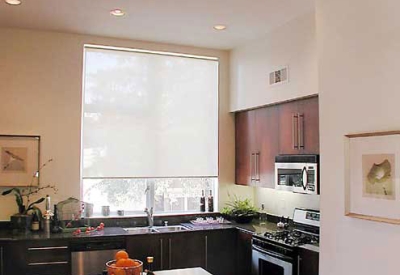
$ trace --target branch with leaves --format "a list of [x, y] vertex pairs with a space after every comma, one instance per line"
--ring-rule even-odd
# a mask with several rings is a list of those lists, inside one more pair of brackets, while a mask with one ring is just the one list
[[12, 188], [2, 192], [2, 195], [7, 195], [13, 193], [15, 197], [18, 208], [19, 214], [27, 214], [31, 210], [37, 211], [38, 209], [36, 205], [41, 203], [46, 199], [43, 197], [31, 203], [31, 196], [38, 193], [42, 190], [48, 189], [52, 189], [56, 194], [58, 190], [54, 185], [48, 185], [39, 187], [33, 186], [34, 181], [38, 176], [41, 170], [51, 162], [53, 161], [53, 159], [49, 159], [36, 171], [32, 177], [31, 183], [27, 188], [21, 189], [17, 187]]

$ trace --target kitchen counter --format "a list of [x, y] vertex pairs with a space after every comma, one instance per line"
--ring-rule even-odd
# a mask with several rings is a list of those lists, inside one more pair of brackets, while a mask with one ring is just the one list
[[[10, 230], [0, 230], [0, 241], [12, 241], [35, 240], [53, 240], [62, 239], [67, 240], [91, 238], [114, 237], [120, 236], [139, 235], [136, 233], [127, 233], [122, 227], [105, 227], [103, 231], [98, 231], [87, 234], [88, 233], [83, 232], [79, 235], [75, 236], [70, 232], [66, 233], [57, 233], [47, 234], [43, 232], [39, 232], [35, 233], [30, 231], [23, 233], [14, 233]], [[194, 225], [190, 223], [183, 223], [181, 224], [191, 229], [187, 231], [178, 231], [181, 233], [193, 231], [216, 230], [238, 229], [252, 234], [264, 234], [265, 232], [276, 231], [277, 229], [276, 223], [267, 222], [261, 226], [257, 221], [252, 223], [246, 224], [233, 223], [229, 224], [201, 225]], [[302, 248], [308, 249], [319, 253], [319, 245], [303, 245]], [[176, 232], [170, 232], [162, 233], [158, 232], [156, 233], [140, 233], [143, 234], [173, 234]]]
[[154, 272], [155, 274], [156, 275], [210, 275], [212, 274], [208, 272], [202, 268], [199, 267], [197, 268], [176, 269], [172, 270], [158, 271]]

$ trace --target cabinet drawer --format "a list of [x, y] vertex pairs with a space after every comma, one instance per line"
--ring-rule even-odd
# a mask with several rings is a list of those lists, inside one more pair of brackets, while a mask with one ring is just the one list
[[70, 274], [70, 270], [69, 263], [54, 263], [50, 264], [30, 265], [27, 266], [27, 275], [68, 275]]
[[65, 262], [69, 262], [70, 254], [70, 252], [68, 246], [55, 246], [53, 247], [29, 247], [27, 248], [26, 257], [26, 261], [28, 265], [32, 264], [41, 263]]

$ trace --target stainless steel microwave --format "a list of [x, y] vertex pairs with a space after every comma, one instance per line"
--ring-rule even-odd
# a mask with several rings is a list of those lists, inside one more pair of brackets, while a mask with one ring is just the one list
[[292, 191], [297, 193], [310, 194], [319, 194], [319, 173], [318, 169], [319, 159], [319, 155], [280, 155], [275, 157], [275, 189], [280, 190]]

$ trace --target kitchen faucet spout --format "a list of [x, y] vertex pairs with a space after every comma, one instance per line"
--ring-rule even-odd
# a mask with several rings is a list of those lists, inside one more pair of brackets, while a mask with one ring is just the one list
[[153, 212], [153, 207], [151, 207], [150, 210], [147, 208], [146, 207], [144, 211], [147, 215], [148, 223], [149, 227], [153, 227], [154, 223]]

